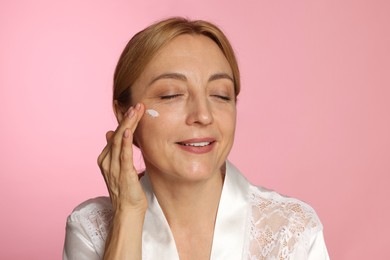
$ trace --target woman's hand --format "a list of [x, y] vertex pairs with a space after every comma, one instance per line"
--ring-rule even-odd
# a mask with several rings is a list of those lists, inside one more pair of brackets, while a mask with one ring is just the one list
[[98, 158], [98, 163], [107, 186], [112, 204], [114, 212], [111, 229], [106, 241], [104, 259], [142, 259], [142, 229], [147, 206], [147, 202], [145, 194], [140, 184], [138, 175], [133, 163], [133, 135], [136, 128], [145, 111], [145, 107], [141, 104], [137, 104], [134, 108], [132, 106], [121, 119], [119, 118], [120, 123], [115, 132], [111, 131], [106, 133], [107, 144]]
[[133, 164], [133, 135], [138, 123], [142, 117], [145, 109], [143, 105], [138, 104], [134, 107], [130, 107], [129, 109], [124, 115], [116, 131], [110, 131], [106, 133], [107, 144], [98, 158], [98, 163], [107, 186], [112, 203], [113, 209], [115, 213], [138, 212], [146, 211], [147, 203], [145, 195], [140, 184], [138, 174]]

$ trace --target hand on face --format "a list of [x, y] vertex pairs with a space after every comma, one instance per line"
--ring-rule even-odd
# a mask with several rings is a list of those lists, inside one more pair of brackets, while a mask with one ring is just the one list
[[110, 130], [106, 135], [107, 140], [107, 144], [101, 153], [98, 158], [98, 164], [107, 186], [114, 210], [116, 212], [120, 211], [145, 212], [147, 207], [147, 201], [145, 195], [139, 182], [139, 178], [136, 170], [133, 164], [133, 135], [135, 130], [145, 111], [145, 108], [143, 104], [137, 104], [134, 108], [130, 107], [128, 111], [123, 115], [121, 114], [117, 115], [120, 122], [118, 127], [115, 132]]

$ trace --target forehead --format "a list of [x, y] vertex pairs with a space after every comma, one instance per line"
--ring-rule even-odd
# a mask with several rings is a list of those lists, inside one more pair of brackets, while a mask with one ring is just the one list
[[232, 71], [228, 61], [216, 43], [208, 37], [201, 35], [184, 34], [176, 37], [159, 50], [143, 71], [146, 73], [158, 74], [159, 73], [167, 72], [167, 70], [181, 70], [207, 73], [224, 72], [232, 76]]
[[183, 34], [174, 38], [167, 43], [157, 52], [156, 56], [161, 55], [174, 54], [183, 51], [191, 51], [195, 52], [210, 51], [221, 52], [222, 56], [223, 55], [216, 43], [210, 38], [203, 35], [195, 34]]

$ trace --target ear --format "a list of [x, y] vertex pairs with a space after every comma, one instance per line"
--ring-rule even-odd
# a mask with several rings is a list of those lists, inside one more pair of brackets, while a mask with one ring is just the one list
[[117, 119], [118, 124], [120, 124], [122, 121], [124, 116], [124, 112], [123, 112], [121, 107], [120, 107], [118, 102], [116, 99], [114, 102], [114, 112]]

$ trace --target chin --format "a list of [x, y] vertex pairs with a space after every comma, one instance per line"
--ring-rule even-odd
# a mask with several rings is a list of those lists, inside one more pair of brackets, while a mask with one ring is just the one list
[[221, 167], [223, 167], [224, 163], [222, 163], [222, 166], [218, 166], [214, 164], [205, 163], [197, 162], [193, 162], [188, 165], [181, 167], [182, 171], [177, 171], [182, 173], [180, 175], [184, 177], [182, 178], [188, 178], [186, 179], [194, 181], [199, 180], [205, 180], [210, 178], [214, 176], [213, 175], [221, 172]]

